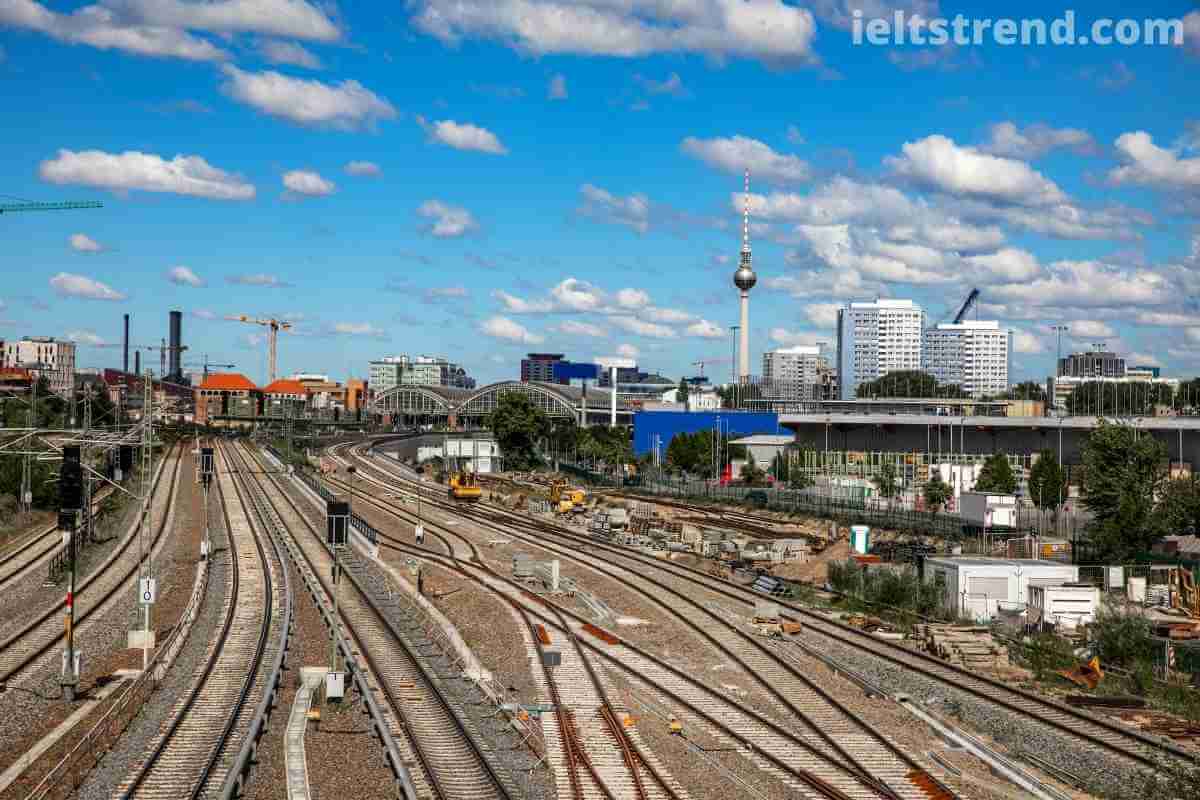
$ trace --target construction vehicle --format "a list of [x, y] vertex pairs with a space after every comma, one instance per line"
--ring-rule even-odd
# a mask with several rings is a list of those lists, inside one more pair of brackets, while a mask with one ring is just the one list
[[586, 500], [586, 493], [583, 489], [569, 487], [564, 479], [556, 479], [551, 481], [549, 493], [549, 499], [554, 512], [564, 515], [582, 511]]
[[769, 602], [757, 601], [755, 605], [754, 617], [752, 623], [756, 633], [761, 636], [772, 637], [781, 637], [783, 633], [783, 622], [778, 604]]
[[669, 735], [682, 735], [683, 729], [682, 724], [674, 714], [671, 714], [669, 722]]
[[449, 480], [448, 496], [452, 500], [471, 502], [476, 502], [480, 500], [482, 495], [481, 489], [478, 485], [474, 472], [461, 471], [452, 473]]

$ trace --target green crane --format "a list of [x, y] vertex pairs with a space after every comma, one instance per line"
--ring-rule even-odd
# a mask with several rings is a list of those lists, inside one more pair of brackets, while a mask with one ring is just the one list
[[64, 202], [31, 202], [0, 204], [0, 214], [8, 212], [35, 211], [66, 210], [96, 208], [102, 208], [102, 203], [94, 201], [66, 201]]

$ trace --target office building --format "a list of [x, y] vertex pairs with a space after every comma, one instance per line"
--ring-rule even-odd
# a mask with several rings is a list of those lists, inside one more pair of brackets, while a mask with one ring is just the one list
[[50, 390], [61, 397], [68, 398], [73, 390], [76, 358], [76, 346], [74, 342], [58, 340], [53, 337], [24, 337], [18, 341], [4, 342], [0, 348], [0, 368], [27, 368], [36, 381], [44, 376], [49, 382]]
[[450, 362], [444, 357], [417, 356], [411, 359], [407, 354], [369, 362], [368, 384], [376, 396], [402, 385], [413, 385], [442, 386], [454, 388], [471, 389], [476, 387], [476, 381], [469, 376], [461, 365]]
[[556, 379], [554, 375], [554, 364], [564, 360], [564, 354], [540, 353], [529, 353], [526, 358], [522, 359], [520, 378], [521, 382], [536, 382], [568, 384], [568, 379]]
[[997, 321], [966, 321], [959, 323], [942, 323], [925, 331], [922, 354], [924, 370], [932, 375], [938, 383], [959, 385], [970, 397], [1000, 394], [1008, 390], [1012, 345], [1012, 334], [1010, 330], [1000, 328]]
[[838, 311], [837, 365], [841, 400], [855, 399], [858, 387], [861, 383], [870, 382], [892, 371], [921, 369], [924, 320], [924, 311], [911, 300], [878, 299], [874, 302], [852, 302]]
[[1057, 377], [1082, 378], [1121, 378], [1126, 376], [1126, 362], [1124, 357], [1105, 351], [1094, 351], [1085, 353], [1074, 353], [1059, 359], [1057, 370]]
[[[640, 372], [638, 366], [628, 367], [617, 366], [616, 369], [616, 378], [619, 385], [635, 383], [647, 376], [647, 373]], [[611, 388], [612, 374], [612, 370], [608, 369], [601, 369], [597, 385], [602, 388]]]
[[830, 383], [830, 366], [821, 346], [798, 345], [764, 352], [762, 358], [762, 380], [764, 385], [770, 387], [771, 399], [806, 401], [822, 399], [823, 387]]

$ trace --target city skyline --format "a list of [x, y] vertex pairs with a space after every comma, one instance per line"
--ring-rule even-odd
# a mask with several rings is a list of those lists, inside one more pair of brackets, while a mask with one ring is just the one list
[[[855, 47], [842, 2], [750, 3], [742, 13], [765, 15], [796, 35], [659, 36], [693, 23], [650, 13], [644, 3], [605, 11], [639, 37], [627, 51], [582, 30], [559, 42], [516, 30], [502, 3], [489, 26], [449, 14], [442, 0], [423, 0], [404, 7], [286, 2], [268, 19], [234, 3], [220, 24], [183, 3], [150, 20], [133, 4], [97, 3], [114, 11], [97, 31], [57, 9], [25, 0], [0, 11], [0, 77], [10, 102], [0, 189], [6, 200], [101, 200], [104, 209], [0, 215], [6, 285], [0, 292], [0, 339], [53, 335], [77, 340], [79, 366], [120, 366], [121, 314], [132, 314], [132, 341], [151, 346], [167, 336], [167, 310], [181, 308], [188, 362], [207, 355], [265, 384], [265, 344], [259, 332], [223, 319], [226, 315], [277, 316], [295, 325], [279, 342], [280, 376], [308, 370], [364, 378], [367, 361], [395, 352], [440, 352], [484, 383], [513, 376], [527, 351], [561, 351], [576, 359], [633, 356], [645, 371], [689, 375], [701, 359], [715, 381], [731, 375], [738, 293], [729, 283], [740, 254], [743, 170], [750, 170], [755, 286], [749, 363], [775, 347], [835, 341], [836, 309], [851, 301], [910, 297], [925, 308], [931, 324], [948, 318], [973, 286], [982, 289], [978, 316], [1014, 330], [1011, 380], [1042, 379], [1054, 371], [1054, 323], [1071, 326], [1063, 351], [1089, 350], [1094, 342], [1182, 378], [1200, 371], [1200, 195], [1200, 121], [1182, 115], [1200, 60], [1200, 14], [1185, 3], [1155, 3], [1153, 15], [1188, 19], [1183, 45], [1154, 48]], [[1096, 3], [1087, 14], [1120, 17], [1117, 3]], [[437, 63], [438, 82], [420, 80]]]

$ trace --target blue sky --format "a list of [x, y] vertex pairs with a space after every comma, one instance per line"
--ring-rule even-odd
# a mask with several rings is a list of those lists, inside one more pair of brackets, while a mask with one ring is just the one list
[[[936, 320], [980, 286], [981, 312], [1016, 329], [1015, 377], [1045, 376], [1054, 356], [1049, 324], [1068, 323], [1073, 347], [1101, 341], [1181, 377], [1200, 373], [1200, 13], [1193, 2], [1142, 3], [1138, 16], [1182, 19], [1183, 42], [1165, 46], [855, 46], [848, 28], [851, 11], [1052, 19], [1070, 6], [873, 0], [623, 0], [423, 0], [345, 3], [287, 0], [95, 0], [91, 3], [0, 0], [1, 199], [100, 199], [103, 210], [0, 215], [0, 339], [33, 334], [75, 337], [82, 366], [118, 365], [121, 313], [132, 313], [134, 343], [155, 344], [166, 334], [166, 310], [182, 308], [189, 362], [205, 354], [262, 380], [266, 349], [256, 328], [223, 320], [225, 314], [283, 315], [296, 325], [280, 342], [280, 369], [363, 375], [367, 359], [404, 352], [448, 355], [482, 381], [513, 377], [526, 350], [562, 351], [575, 358], [633, 354], [643, 367], [679, 377], [702, 358], [717, 379], [730, 374], [728, 325], [735, 323], [741, 170], [751, 169], [756, 286], [751, 296], [753, 370], [765, 348], [832, 339], [836, 305], [877, 296], [912, 297]], [[1119, 2], [1092, 2], [1078, 12], [1077, 28], [1128, 12]]]

